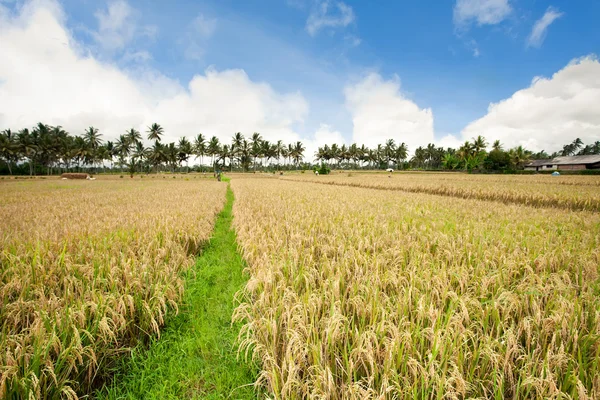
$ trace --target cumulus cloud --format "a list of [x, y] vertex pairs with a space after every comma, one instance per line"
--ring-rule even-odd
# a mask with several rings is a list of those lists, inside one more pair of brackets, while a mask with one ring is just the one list
[[341, 132], [337, 131], [331, 126], [327, 124], [320, 124], [320, 126], [314, 134], [313, 138], [304, 140], [304, 144], [306, 148], [305, 155], [305, 160], [313, 162], [315, 161], [315, 154], [318, 150], [318, 148], [326, 145], [330, 146], [334, 143], [341, 145], [347, 142], [346, 141]]
[[509, 0], [457, 0], [454, 7], [453, 16], [455, 25], [460, 28], [464, 28], [474, 22], [480, 25], [494, 25], [501, 22], [512, 12], [512, 8], [509, 3]]
[[423, 109], [402, 94], [400, 88], [400, 82], [398, 76], [390, 80], [384, 80], [378, 73], [371, 73], [355, 84], [347, 86], [344, 91], [347, 109], [352, 113], [353, 127], [353, 141], [359, 144], [364, 144], [371, 147], [384, 143], [388, 139], [393, 139], [398, 143], [405, 142], [411, 150], [434, 140], [434, 132], [433, 115], [431, 109]]
[[345, 27], [355, 21], [355, 15], [353, 9], [343, 2], [339, 1], [323, 0], [325, 1], [317, 1], [317, 2], [311, 11], [306, 23], [306, 30], [311, 36], [315, 36], [322, 28], [336, 28]]
[[542, 150], [553, 151], [560, 149], [564, 143], [580, 137], [586, 144], [600, 139], [600, 114], [597, 109], [600, 102], [600, 63], [594, 55], [575, 60], [549, 78], [535, 78], [530, 87], [517, 92], [511, 97], [498, 103], [490, 104], [487, 115], [469, 124], [462, 132], [463, 140], [479, 135], [486, 137], [489, 142], [499, 140], [507, 147], [522, 145], [531, 150], [538, 151]]
[[527, 45], [533, 47], [540, 47], [545, 39], [547, 32], [548, 27], [557, 19], [564, 15], [557, 8], [549, 7], [543, 16], [537, 21], [535, 23], [529, 36], [527, 41]]
[[[97, 60], [85, 52], [76, 51], [81, 47], [64, 26], [57, 3], [48, 1], [35, 1], [15, 15], [4, 14], [0, 19], [0, 51], [3, 61], [0, 65], [0, 129], [19, 129], [32, 126], [40, 121], [54, 125], [61, 125], [73, 134], [81, 134], [89, 124], [98, 127], [106, 140], [113, 140], [131, 127], [145, 132], [148, 125], [156, 121], [166, 129], [165, 141], [175, 141], [181, 136], [194, 136], [201, 132], [208, 136], [215, 135], [228, 143], [232, 134], [240, 130], [249, 134], [257, 130], [267, 139], [282, 139], [289, 142], [301, 139], [292, 126], [302, 123], [308, 111], [308, 105], [301, 93], [278, 93], [269, 84], [252, 81], [243, 70], [224, 70], [208, 69], [202, 74], [197, 75], [185, 86], [151, 69], [123, 70], [114, 65]], [[133, 57], [147, 57], [143, 53]]]

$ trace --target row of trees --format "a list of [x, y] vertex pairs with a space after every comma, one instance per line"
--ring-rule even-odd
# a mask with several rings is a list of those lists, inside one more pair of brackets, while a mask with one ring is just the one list
[[297, 168], [304, 157], [305, 146], [300, 142], [285, 144], [281, 141], [274, 143], [264, 140], [259, 133], [254, 133], [250, 139], [246, 139], [241, 133], [234, 134], [230, 143], [221, 143], [215, 135], [209, 139], [199, 133], [193, 140], [183, 137], [177, 142], [163, 143], [164, 129], [158, 124], [153, 124], [146, 130], [147, 138], [151, 145], [146, 147], [141, 133], [133, 128], [118, 137], [116, 141], [103, 141], [98, 129], [93, 127], [86, 129], [82, 136], [72, 136], [60, 126], [52, 126], [40, 123], [31, 129], [23, 129], [15, 133], [9, 129], [0, 133], [0, 158], [7, 166], [11, 175], [14, 168], [27, 166], [30, 176], [40, 169], [47, 174], [85, 168], [96, 170], [108, 167], [112, 170], [115, 164], [122, 170], [126, 168], [130, 173], [181, 169], [184, 163], [189, 170], [189, 159], [194, 156], [200, 160], [200, 166], [204, 165], [204, 158], [209, 156], [212, 169], [233, 169], [234, 165], [246, 171], [270, 165], [275, 159], [278, 167]]
[[488, 143], [484, 137], [479, 136], [471, 141], [467, 141], [457, 149], [438, 147], [431, 143], [424, 147], [418, 147], [411, 158], [408, 158], [408, 149], [405, 143], [397, 145], [393, 139], [388, 140], [383, 144], [371, 149], [353, 144], [349, 146], [333, 144], [320, 147], [316, 154], [317, 160], [326, 163], [329, 167], [348, 168], [387, 168], [395, 166], [396, 168], [465, 170], [484, 169], [497, 171], [502, 170], [514, 170], [522, 168], [529, 160], [548, 159], [560, 156], [600, 154], [600, 140], [590, 145], [584, 145], [580, 138], [564, 146], [562, 151], [550, 155], [543, 151], [536, 153], [527, 150], [520, 146], [505, 151], [501, 142], [497, 140], [492, 144], [488, 153]]
[[[301, 141], [285, 145], [282, 141], [272, 142], [264, 140], [258, 132], [246, 139], [241, 133], [235, 133], [229, 143], [221, 143], [215, 135], [209, 139], [200, 133], [191, 140], [183, 136], [178, 142], [163, 143], [164, 129], [156, 123], [147, 128], [146, 137], [150, 144], [146, 147], [142, 133], [132, 128], [113, 141], [104, 142], [97, 128], [89, 127], [81, 136], [71, 135], [60, 126], [52, 126], [40, 123], [33, 128], [13, 132], [9, 129], [0, 133], [0, 157], [11, 175], [16, 167], [22, 172], [25, 167], [32, 176], [37, 171], [48, 173], [87, 169], [96, 170], [108, 167], [112, 170], [115, 165], [122, 171], [126, 169], [131, 173], [182, 169], [184, 164], [188, 171], [190, 158], [195, 157], [203, 167], [207, 156], [213, 170], [238, 167], [245, 171], [272, 166], [279, 168], [298, 168], [304, 157], [305, 147]], [[520, 146], [505, 151], [500, 141], [494, 141], [488, 153], [488, 143], [484, 137], [479, 136], [471, 141], [467, 141], [457, 149], [437, 147], [433, 144], [416, 148], [411, 158], [406, 143], [398, 144], [392, 139], [371, 149], [359, 144], [345, 145], [331, 144], [318, 148], [315, 157], [318, 161], [334, 168], [397, 168], [465, 170], [481, 169], [496, 170], [520, 169], [531, 159], [546, 159], [558, 156], [600, 154], [600, 141], [586, 145], [579, 138], [563, 146], [562, 150], [549, 155], [544, 151], [535, 154]]]

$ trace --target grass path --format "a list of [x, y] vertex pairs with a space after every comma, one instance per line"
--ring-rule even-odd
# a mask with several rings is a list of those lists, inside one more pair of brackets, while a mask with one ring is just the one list
[[237, 359], [235, 340], [239, 331], [239, 325], [231, 325], [231, 318], [234, 308], [233, 297], [246, 281], [243, 275], [244, 262], [237, 249], [235, 232], [231, 229], [233, 193], [228, 187], [226, 205], [218, 217], [211, 240], [197, 260], [194, 277], [191, 273], [186, 284], [185, 305], [180, 308], [180, 314], [169, 321], [159, 340], [153, 343], [148, 350], [135, 350], [130, 359], [124, 361], [111, 386], [104, 387], [97, 395], [101, 399], [256, 399], [252, 385], [257, 371], [241, 359]]

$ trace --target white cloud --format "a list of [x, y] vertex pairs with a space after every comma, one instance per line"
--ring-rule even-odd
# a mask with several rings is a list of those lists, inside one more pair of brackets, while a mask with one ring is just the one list
[[207, 38], [211, 36], [215, 32], [217, 25], [217, 20], [213, 18], [206, 18], [203, 14], [199, 14], [192, 22], [191, 26], [192, 32], [196, 33], [202, 37]]
[[204, 59], [206, 41], [213, 35], [217, 28], [217, 20], [213, 18], [206, 18], [203, 14], [199, 14], [189, 25], [184, 42], [185, 47], [184, 54], [186, 58], [190, 60], [201, 61]]
[[400, 82], [397, 76], [387, 82], [379, 74], [371, 73], [358, 83], [346, 87], [344, 92], [347, 106], [352, 115], [353, 125], [353, 141], [359, 144], [364, 144], [371, 147], [384, 143], [388, 139], [393, 139], [398, 143], [405, 142], [411, 150], [419, 146], [432, 142], [434, 138], [433, 115], [431, 109], [422, 109], [412, 101], [404, 97], [400, 90]]
[[466, 28], [470, 23], [475, 22], [479, 25], [494, 25], [501, 22], [511, 13], [512, 9], [508, 0], [457, 0], [453, 12], [453, 16], [455, 25], [460, 28]]
[[440, 139], [435, 141], [436, 145], [436, 146], [446, 148], [452, 148], [456, 149], [460, 147], [464, 142], [459, 139], [454, 135], [450, 134], [447, 134]]
[[133, 41], [136, 36], [152, 38], [157, 34], [157, 27], [149, 25], [139, 27], [137, 23], [137, 13], [125, 0], [116, 0], [109, 3], [107, 10], [98, 10], [95, 14], [98, 24], [98, 32], [92, 32], [93, 38], [102, 49], [109, 52], [120, 51]]
[[326, 145], [330, 146], [334, 143], [341, 145], [347, 143], [342, 134], [331, 126], [326, 124], [320, 124], [320, 126], [314, 134], [314, 138], [303, 140], [306, 150], [304, 154], [306, 161], [315, 162], [315, 154], [318, 150], [318, 148]]
[[153, 58], [151, 54], [147, 51], [138, 51], [130, 52], [128, 51], [123, 55], [122, 60], [125, 62], [134, 62], [141, 63], [149, 61]]
[[552, 7], [549, 7], [543, 16], [537, 21], [535, 23], [529, 36], [527, 41], [527, 45], [533, 47], [540, 47], [545, 39], [547, 32], [548, 27], [557, 19], [564, 15], [560, 11]]
[[355, 47], [359, 46], [362, 42], [362, 40], [358, 37], [354, 35], [350, 34], [349, 34], [344, 37], [344, 38], [346, 42], [349, 46], [354, 47]]
[[238, 131], [248, 134], [257, 131], [270, 140], [283, 139], [286, 143], [301, 139], [292, 126], [302, 123], [308, 111], [308, 105], [301, 93], [278, 93], [269, 84], [252, 81], [243, 70], [206, 70], [204, 74], [196, 75], [185, 87], [153, 70], [144, 68], [129, 71], [123, 70], [112, 64], [105, 63], [75, 50], [79, 46], [58, 17], [57, 10], [40, 4], [56, 4], [46, 2], [33, 6], [15, 16], [3, 16], [0, 20], [0, 53], [3, 61], [0, 65], [0, 129], [10, 128], [15, 130], [32, 126], [41, 121], [53, 125], [59, 124], [73, 134], [81, 134], [89, 124], [98, 127], [106, 140], [112, 140], [132, 127], [145, 132], [148, 125], [156, 121], [166, 129], [165, 141], [175, 141], [181, 136], [194, 136], [201, 132], [208, 136], [216, 135], [223, 141], [229, 142], [232, 134]]
[[324, 28], [336, 28], [345, 27], [355, 21], [355, 15], [353, 9], [349, 6], [341, 1], [319, 0], [312, 9], [306, 23], [306, 29], [311, 36], [315, 36], [318, 32], [320, 30]]
[[530, 87], [517, 92], [511, 97], [498, 103], [490, 104], [487, 115], [469, 124], [462, 132], [463, 139], [468, 139], [481, 134], [490, 142], [498, 139], [507, 147], [522, 145], [531, 150], [541, 150], [554, 151], [560, 149], [564, 143], [580, 137], [586, 144], [600, 139], [600, 114], [597, 106], [600, 102], [600, 63], [596, 57], [592, 56], [575, 60], [549, 78], [535, 78]]

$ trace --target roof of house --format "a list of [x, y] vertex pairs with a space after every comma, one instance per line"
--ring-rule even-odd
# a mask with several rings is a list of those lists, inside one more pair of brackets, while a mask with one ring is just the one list
[[546, 159], [544, 160], [533, 160], [525, 166], [530, 167], [537, 167], [550, 164], [552, 160]]
[[552, 165], [559, 165], [582, 164], [589, 164], [600, 163], [600, 155], [584, 155], [580, 156], [573, 156], [557, 157], [552, 160]]
[[557, 157], [553, 159], [541, 160], [534, 160], [530, 163], [526, 165], [529, 167], [537, 167], [547, 165], [582, 165], [600, 163], [600, 155], [583, 155], [579, 156], [565, 156]]

